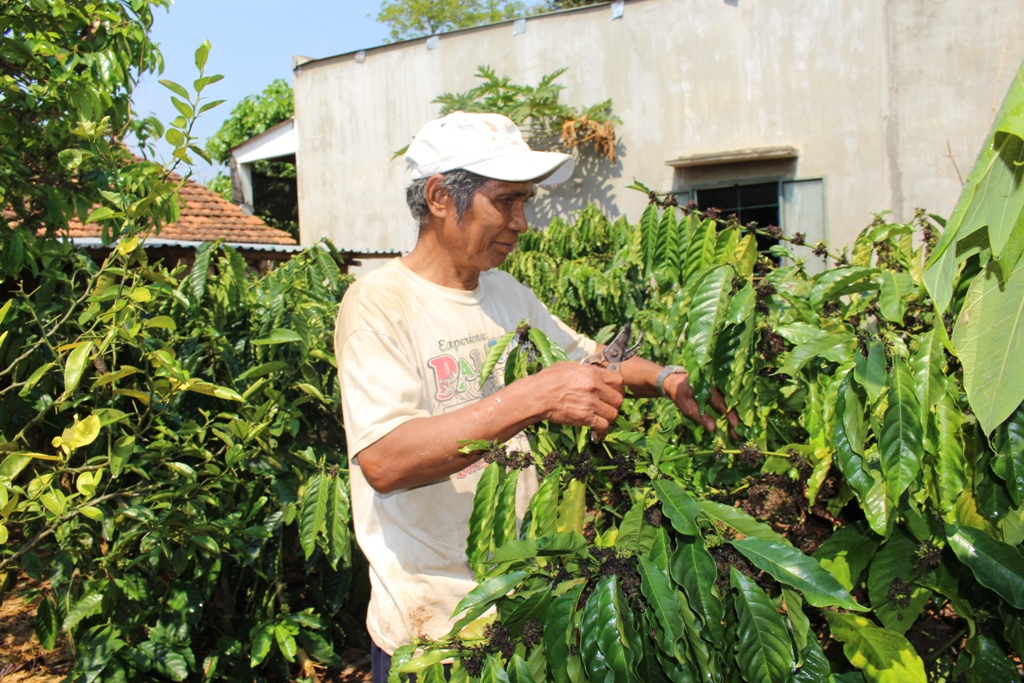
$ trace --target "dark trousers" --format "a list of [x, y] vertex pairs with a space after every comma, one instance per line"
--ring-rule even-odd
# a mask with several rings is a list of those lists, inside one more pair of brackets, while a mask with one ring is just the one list
[[[371, 663], [372, 683], [387, 683], [391, 664], [391, 656], [378, 647], [375, 643], [371, 641], [370, 656], [371, 654]], [[449, 680], [451, 673], [451, 665], [447, 663], [444, 667], [445, 680]], [[409, 679], [412, 683], [416, 683], [416, 675], [409, 675]]]

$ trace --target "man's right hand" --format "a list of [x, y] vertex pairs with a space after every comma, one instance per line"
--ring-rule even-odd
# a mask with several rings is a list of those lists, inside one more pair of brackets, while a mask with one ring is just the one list
[[581, 365], [570, 362], [561, 362], [543, 370], [530, 378], [531, 383], [536, 390], [535, 395], [544, 407], [543, 418], [555, 423], [591, 427], [599, 435], [605, 435], [618, 415], [624, 396], [625, 385], [622, 375], [594, 365]]

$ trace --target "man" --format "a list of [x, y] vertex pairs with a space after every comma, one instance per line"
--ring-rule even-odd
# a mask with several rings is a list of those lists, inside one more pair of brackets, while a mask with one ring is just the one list
[[[712, 431], [715, 419], [702, 415], [680, 368], [665, 368], [636, 357], [621, 364], [619, 374], [597, 366], [561, 363], [503, 388], [500, 369], [480, 388], [479, 370], [493, 341], [526, 319], [577, 360], [600, 348], [555, 319], [529, 289], [498, 269], [527, 227], [523, 206], [534, 194], [534, 185], [560, 182], [571, 176], [574, 160], [567, 154], [531, 151], [513, 122], [501, 115], [458, 113], [427, 123], [416, 136], [405, 157], [413, 172], [406, 200], [419, 226], [418, 242], [410, 254], [364, 276], [347, 291], [338, 314], [335, 342], [351, 465], [351, 494], [356, 537], [370, 564], [371, 594], [367, 625], [373, 641], [373, 681], [386, 681], [391, 652], [418, 637], [440, 637], [450, 630], [452, 610], [475, 583], [466, 559], [466, 539], [475, 488], [483, 466], [480, 453], [460, 454], [460, 439], [509, 441], [529, 425], [545, 419], [606, 432], [617, 415], [627, 386], [634, 396], [668, 395], [685, 414]], [[536, 476], [521, 476], [518, 497], [520, 516], [538, 484]]]

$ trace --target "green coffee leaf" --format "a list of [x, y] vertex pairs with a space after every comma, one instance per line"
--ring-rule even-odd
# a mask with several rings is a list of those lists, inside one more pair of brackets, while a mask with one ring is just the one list
[[718, 577], [717, 566], [714, 559], [704, 546], [703, 538], [697, 537], [677, 540], [677, 549], [671, 554], [669, 573], [674, 582], [684, 590], [690, 606], [702, 620], [709, 642], [722, 642], [724, 635], [722, 624], [725, 617], [725, 607], [715, 588], [715, 583]]
[[989, 434], [1013, 412], [1024, 400], [1024, 384], [1015, 379], [1024, 376], [1024, 327], [1018, 322], [1024, 319], [1024, 259], [1005, 280], [1005, 285], [990, 266], [977, 276], [971, 284], [954, 330], [952, 342], [963, 365], [963, 384], [971, 407], [985, 434]]
[[824, 615], [828, 621], [833, 637], [844, 644], [844, 652], [848, 660], [856, 667], [862, 670], [868, 683], [927, 683], [923, 662], [909, 641], [891, 630], [879, 627], [865, 617], [826, 611]]
[[898, 606], [890, 598], [893, 580], [907, 581], [915, 574], [914, 567], [917, 544], [909, 535], [901, 531], [896, 531], [881, 547], [870, 564], [867, 584], [869, 597], [875, 613], [884, 626], [902, 635], [913, 625], [931, 597], [931, 591], [918, 586], [906, 586], [909, 593], [909, 604], [905, 607]]
[[73, 608], [69, 611], [61, 626], [64, 631], [71, 631], [84, 619], [101, 613], [102, 609], [103, 595], [99, 592], [92, 592], [85, 595], [75, 603]]
[[895, 356], [892, 360], [892, 370], [889, 376], [888, 406], [884, 416], [879, 442], [882, 469], [893, 497], [897, 500], [914, 481], [920, 472], [924, 454], [920, 406], [917, 399], [913, 377], [907, 362]]
[[526, 571], [517, 571], [491, 578], [480, 584], [466, 595], [455, 608], [453, 615], [464, 614], [453, 627], [451, 632], [456, 633], [486, 611], [499, 599], [505, 596], [525, 578], [530, 574]]
[[289, 329], [275, 329], [266, 335], [253, 341], [253, 345], [270, 345], [301, 342], [302, 338], [295, 332]]
[[871, 531], [864, 522], [843, 525], [818, 548], [813, 555], [823, 568], [831, 572], [846, 590], [852, 591], [858, 583], [862, 573], [873, 557], [879, 545], [879, 537]]
[[673, 526], [678, 533], [688, 535], [699, 535], [700, 529], [696, 520], [701, 511], [700, 507], [677, 482], [665, 479], [659, 479], [651, 482], [662, 504], [663, 512], [668, 516]]
[[1024, 609], [1024, 561], [1018, 549], [994, 539], [981, 530], [956, 524], [946, 524], [947, 540], [961, 562], [969, 567], [980, 584], [996, 592], [1014, 607], [1018, 609]]
[[317, 474], [312, 476], [306, 485], [302, 500], [299, 521], [299, 538], [306, 560], [312, 555], [316, 547], [317, 537], [326, 532], [326, 525], [327, 507], [330, 493], [329, 478], [323, 474]]
[[781, 583], [791, 586], [801, 592], [809, 603], [817, 607], [835, 606], [858, 611], [866, 611], [866, 608], [855, 602], [849, 593], [834, 576], [820, 566], [816, 560], [790, 545], [754, 537], [728, 541], [729, 543], [761, 570], [766, 572]]
[[736, 652], [738, 665], [745, 681], [749, 683], [786, 683], [794, 666], [792, 644], [786, 636], [787, 632], [785, 622], [765, 593], [750, 579], [731, 567], [730, 572], [730, 584], [737, 593], [734, 603], [738, 619]]

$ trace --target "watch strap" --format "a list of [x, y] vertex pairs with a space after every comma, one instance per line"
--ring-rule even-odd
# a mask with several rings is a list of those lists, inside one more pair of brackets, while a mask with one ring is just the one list
[[676, 374], [685, 373], [686, 371], [685, 367], [674, 365], [668, 365], [663, 368], [656, 378], [655, 385], [658, 390], [663, 396], [667, 396], [664, 387], [664, 383], [670, 374]]

